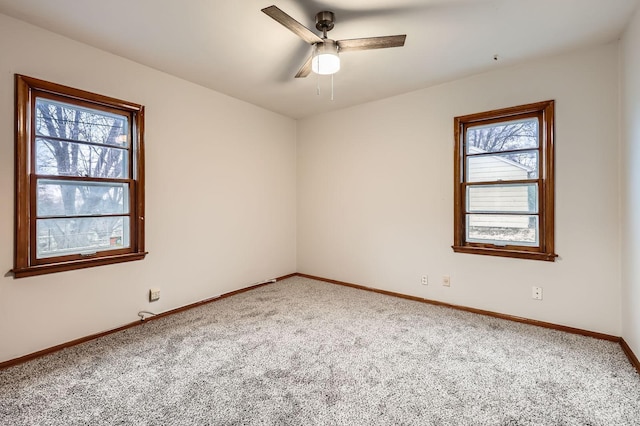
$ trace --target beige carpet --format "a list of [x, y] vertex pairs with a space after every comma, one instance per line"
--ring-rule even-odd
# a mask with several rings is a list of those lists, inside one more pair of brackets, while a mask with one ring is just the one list
[[616, 343], [491, 318], [295, 277], [96, 340], [23, 365], [0, 371], [0, 425], [10, 425], [488, 425], [640, 425], [640, 378]]

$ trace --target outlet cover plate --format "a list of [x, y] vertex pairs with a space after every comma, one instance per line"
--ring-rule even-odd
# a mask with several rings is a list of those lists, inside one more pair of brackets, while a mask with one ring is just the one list
[[543, 289], [540, 287], [534, 287], [536, 286], [532, 287], [532, 298], [536, 300], [542, 300], [543, 296]]
[[448, 275], [444, 275], [442, 278], [442, 285], [448, 287], [450, 286], [451, 282], [450, 276]]
[[160, 296], [160, 289], [154, 288], [153, 288], [149, 290], [149, 301], [155, 301], [159, 300]]

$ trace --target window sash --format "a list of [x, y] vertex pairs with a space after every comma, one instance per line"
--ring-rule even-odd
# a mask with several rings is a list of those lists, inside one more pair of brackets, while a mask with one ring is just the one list
[[[493, 154], [523, 150], [534, 150], [540, 147], [540, 122], [538, 116], [529, 114], [525, 117], [515, 118], [507, 118], [495, 120], [490, 120], [482, 124], [470, 124], [465, 127], [465, 154], [470, 155], [473, 147], [469, 140], [469, 133], [474, 133], [481, 130], [490, 128], [505, 127], [510, 125], [514, 125], [528, 123], [536, 123], [535, 133], [534, 138], [536, 142], [527, 144], [527, 143], [520, 147], [510, 148], [504, 148], [501, 146], [497, 148], [489, 147], [492, 149], [483, 149], [484, 152]], [[528, 136], [526, 137], [530, 138], [533, 136]]]
[[[539, 193], [539, 185], [537, 181], [527, 181], [515, 184], [510, 182], [506, 183], [470, 185], [466, 185], [464, 204], [465, 214], [537, 214], [540, 212]], [[526, 203], [527, 208], [519, 208]], [[478, 206], [489, 206], [483, 209]], [[475, 194], [471, 193], [475, 190]]]
[[[33, 120], [33, 133], [36, 137], [49, 138], [53, 138], [64, 141], [106, 146], [129, 149], [130, 133], [131, 113], [123, 113], [120, 111], [109, 108], [100, 108], [96, 105], [75, 103], [70, 100], [64, 101], [58, 96], [54, 96], [44, 93], [36, 93], [32, 116]], [[40, 121], [39, 119], [42, 115], [37, 107], [40, 105], [45, 106], [54, 106], [58, 108], [56, 112], [63, 113], [63, 109], [66, 111], [75, 111], [74, 119], [79, 114], [93, 115], [105, 119], [111, 118], [114, 122], [110, 125], [109, 136], [113, 136], [114, 141], [109, 141], [107, 136], [103, 135], [105, 139], [101, 143], [99, 140], [99, 132], [107, 126], [105, 123], [80, 121], [79, 119], [73, 121], [77, 126], [78, 136], [87, 132], [91, 133], [89, 138], [81, 139], [77, 137], [53, 135], [39, 131], [42, 126], [37, 125]], [[66, 117], [52, 117], [51, 121], [55, 120], [57, 129], [61, 128], [61, 122], [67, 122]], [[116, 121], [122, 124], [120, 132], [110, 135]], [[74, 130], [64, 125], [64, 133], [67, 134]], [[98, 130], [92, 129], [97, 126]], [[84, 127], [86, 125], [91, 128]]]
[[[488, 244], [499, 247], [516, 246], [532, 247], [537, 248], [539, 241], [540, 230], [539, 225], [540, 216], [537, 214], [480, 214], [473, 213], [465, 215], [466, 223], [466, 240], [471, 243]], [[495, 226], [483, 226], [482, 222], [487, 223], [499, 223], [502, 231], [502, 239], [493, 238], [492, 231]], [[531, 226], [531, 222], [534, 222], [534, 227]]]
[[[105, 170], [106, 176], [98, 177], [108, 179], [127, 178], [131, 175], [129, 166], [132, 160], [132, 152], [128, 149], [118, 148], [106, 145], [101, 145], [63, 140], [56, 138], [36, 136], [32, 148], [34, 155], [32, 174], [74, 177], [95, 177], [95, 173], [99, 163], [107, 165], [113, 161], [114, 157], [122, 157], [120, 167], [113, 167], [119, 164], [114, 164]], [[51, 142], [62, 144], [73, 148], [70, 153], [74, 151], [79, 158], [77, 166], [74, 170], [60, 171], [55, 151], [56, 147], [50, 146]], [[106, 162], [103, 157], [109, 158]], [[70, 161], [69, 157], [64, 160]]]
[[[128, 250], [130, 246], [130, 238], [131, 220], [129, 215], [70, 217], [62, 218], [39, 218], [34, 221], [35, 231], [34, 255], [37, 263], [44, 263], [53, 258], [67, 258], [79, 255], [85, 257], [107, 252], [116, 252], [122, 250]], [[80, 228], [82, 232], [65, 232], [68, 227]], [[108, 234], [99, 231], [106, 226], [113, 228]]]
[[[464, 147], [461, 149], [464, 181], [463, 201], [462, 205], [464, 210], [465, 220], [465, 233], [464, 237], [467, 244], [482, 247], [486, 246], [497, 247], [521, 247], [527, 250], [540, 247], [540, 220], [536, 220], [535, 237], [532, 241], [514, 241], [507, 239], [484, 239], [470, 237], [470, 216], [490, 215], [494, 217], [514, 215], [521, 216], [525, 215], [528, 217], [532, 215], [538, 218], [538, 214], [541, 210], [539, 189], [542, 185], [542, 179], [512, 179], [479, 181], [470, 179], [470, 159], [485, 158], [493, 158], [510, 154], [537, 153], [537, 172], [539, 176], [539, 160], [542, 156], [542, 146], [538, 135], [536, 147], [532, 148], [528, 146], [516, 149], [487, 151], [480, 153], [470, 153], [467, 136], [470, 128], [489, 128], [493, 126], [514, 124], [535, 121], [539, 130], [542, 126], [539, 116], [522, 118], [495, 120], [491, 124], [475, 125], [464, 125], [463, 138], [460, 142]], [[474, 211], [469, 208], [470, 200], [470, 188], [496, 188], [531, 184], [538, 184], [535, 207], [532, 212], [483, 211]], [[503, 234], [508, 237], [506, 230]]]
[[[31, 217], [36, 219], [31, 221], [31, 232], [32, 238], [30, 254], [32, 264], [36, 265], [62, 261], [79, 256], [85, 257], [89, 254], [93, 255], [99, 252], [118, 253], [126, 253], [130, 251], [130, 245], [119, 247], [79, 246], [75, 248], [64, 247], [59, 250], [59, 254], [51, 253], [45, 256], [41, 255], [39, 229], [44, 222], [61, 222], [88, 223], [90, 219], [81, 218], [85, 215], [64, 215], [66, 219], [62, 217], [49, 216], [39, 214], [40, 201], [38, 197], [38, 185], [44, 181], [58, 181], [62, 185], [77, 183], [78, 187], [82, 185], [118, 183], [115, 179], [106, 177], [98, 177], [87, 175], [74, 179], [74, 175], [66, 175], [61, 179], [47, 179], [47, 175], [37, 174], [39, 165], [37, 142], [46, 138], [52, 138], [69, 146], [77, 147], [80, 152], [82, 147], [92, 147], [108, 150], [117, 149], [123, 151], [126, 176], [133, 176], [132, 168], [135, 163], [135, 159], [129, 145], [131, 140], [133, 117], [131, 112], [124, 114], [122, 112], [89, 104], [76, 105], [70, 100], [61, 100], [59, 96], [50, 96], [49, 94], [36, 92], [32, 108], [31, 125], [34, 130], [31, 136], [30, 150], [32, 154], [32, 208]], [[51, 105], [69, 110], [76, 110], [76, 114], [80, 113], [102, 115], [116, 117], [126, 124], [126, 128], [121, 131], [118, 136], [126, 135], [126, 144], [104, 143], [97, 142], [93, 139], [83, 140], [54, 136], [49, 134], [45, 135], [37, 131], [38, 114], [36, 110], [39, 104]], [[129, 190], [126, 215], [121, 214], [116, 217], [122, 217], [128, 231], [126, 236], [121, 234], [120, 238], [130, 242], [131, 226], [131, 212], [135, 210], [131, 203], [131, 191], [133, 181], [128, 179]], [[58, 235], [60, 239], [67, 241], [80, 239], [88, 231], [68, 233], [61, 231]], [[105, 220], [116, 215], [109, 214], [92, 214], [92, 218], [101, 218]], [[57, 117], [51, 119], [57, 128], [62, 125]], [[90, 163], [88, 171], [92, 171]]]
[[[521, 151], [513, 151], [509, 153], [488, 153], [469, 155], [465, 155], [464, 163], [465, 167], [465, 182], [472, 183], [472, 182], [511, 181], [531, 179], [537, 179], [540, 174], [540, 154], [539, 150], [523, 150]], [[513, 159], [513, 157], [526, 159], [526, 161], [533, 164], [525, 164]], [[501, 170], [491, 170], [495, 163], [501, 163]], [[512, 171], [515, 167], [516, 172]]]
[[[96, 181], [59, 179], [53, 179], [36, 175], [33, 180], [36, 194], [35, 217], [40, 218], [105, 216], [129, 214], [132, 210], [131, 201], [131, 193], [132, 181], [124, 181], [102, 180]], [[73, 189], [73, 210], [64, 207], [64, 200], [69, 194]], [[108, 196], [117, 198], [111, 206], [99, 207]], [[46, 193], [46, 197], [41, 201], [40, 192]], [[86, 194], [79, 196], [78, 192]]]

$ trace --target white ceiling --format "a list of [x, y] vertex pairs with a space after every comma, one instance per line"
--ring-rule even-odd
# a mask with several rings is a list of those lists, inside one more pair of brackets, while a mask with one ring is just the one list
[[[354, 0], [332, 1], [308, 0], [237, 0], [0, 0], [0, 12], [201, 85], [294, 118], [300, 118], [410, 91], [491, 69], [525, 61], [534, 58], [612, 41], [619, 37], [640, 0]], [[303, 79], [293, 79], [294, 75], [310, 53], [311, 48], [291, 32], [263, 13], [260, 9], [274, 4], [316, 33], [314, 15], [321, 10], [332, 10], [336, 16], [335, 28], [329, 34], [329, 38], [342, 39], [401, 34], [407, 34], [406, 45], [401, 48], [348, 52], [341, 55], [342, 68], [335, 76], [335, 97], [330, 101], [331, 77], [313, 75]], [[315, 94], [319, 83], [320, 95]]]

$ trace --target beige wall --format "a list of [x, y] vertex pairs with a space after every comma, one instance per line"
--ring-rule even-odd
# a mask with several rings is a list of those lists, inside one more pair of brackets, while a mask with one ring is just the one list
[[621, 46], [622, 65], [621, 70], [622, 128], [621, 172], [620, 179], [622, 191], [622, 336], [639, 358], [640, 356], [640, 224], [638, 220], [640, 216], [640, 56], [640, 13], [637, 10], [624, 36]]
[[[250, 285], [255, 282], [294, 272], [296, 267], [296, 155], [296, 122], [290, 119], [36, 28], [0, 14], [0, 200], [0, 331], [0, 362], [135, 321], [139, 310], [164, 311]], [[13, 267], [13, 216], [14, 72], [144, 104], [146, 108], [146, 173], [147, 185], [146, 246], [150, 254], [142, 261], [14, 280], [7, 272]], [[161, 301], [148, 303], [147, 294], [149, 287], [161, 288]]]
[[[299, 121], [298, 130], [298, 272], [305, 273], [487, 310], [617, 335], [621, 333], [621, 306], [618, 165], [618, 43], [499, 70], [399, 96]], [[551, 99], [556, 99], [556, 201], [556, 248], [560, 258], [554, 263], [453, 253], [453, 117], [461, 115]], [[543, 287], [543, 301], [531, 299], [531, 286]], [[452, 276], [450, 288], [440, 285], [443, 274]], [[429, 274], [429, 286], [420, 285], [420, 276]]]

